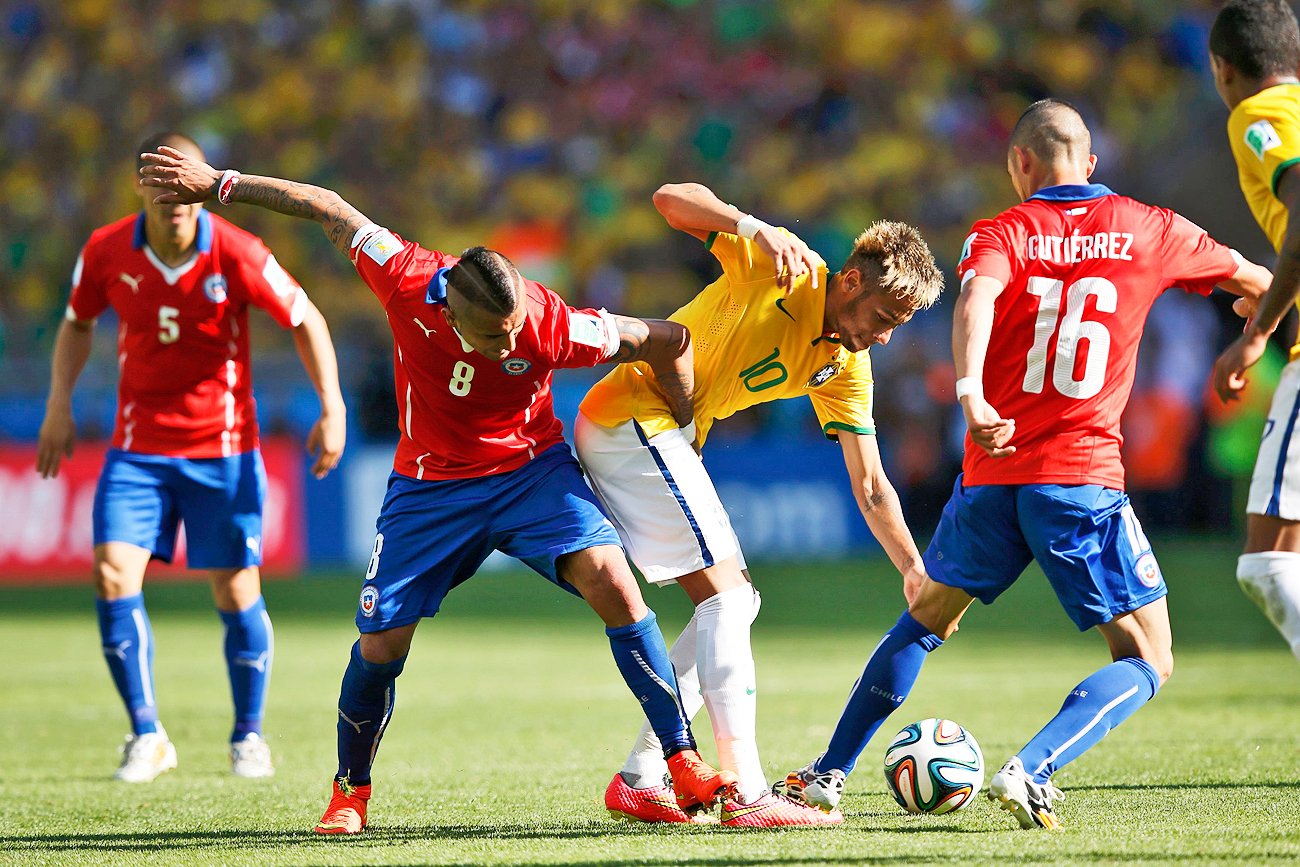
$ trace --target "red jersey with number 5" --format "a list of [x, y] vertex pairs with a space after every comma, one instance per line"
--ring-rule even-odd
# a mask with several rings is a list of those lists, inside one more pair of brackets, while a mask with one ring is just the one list
[[1235, 252], [1210, 238], [1202, 229], [1170, 210], [1147, 205], [1095, 185], [1050, 187], [995, 218], [977, 222], [965, 242], [958, 270], [963, 286], [973, 275], [996, 279], [1006, 287], [998, 299], [983, 374], [984, 396], [1003, 418], [1015, 419], [1014, 455], [992, 459], [967, 436], [963, 469], [965, 485], [1042, 483], [1095, 484], [1123, 491], [1120, 419], [1133, 386], [1137, 353], [1146, 317], [1156, 298], [1170, 286], [1204, 295], [1236, 272], [1240, 260]]
[[75, 265], [66, 318], [89, 322], [112, 306], [118, 317], [119, 388], [113, 447], [132, 452], [190, 458], [224, 457], [248, 451], [258, 446], [256, 408], [252, 392], [247, 316], [250, 304], [265, 309], [283, 328], [299, 325], [308, 303], [302, 288], [278, 263], [258, 237], [200, 209], [193, 258], [176, 268], [165, 265], [147, 245], [144, 213], [123, 218], [92, 233]]
[[553, 409], [551, 378], [554, 369], [593, 366], [608, 360], [620, 347], [614, 319], [602, 310], [575, 310], [541, 284], [525, 279], [527, 315], [513, 352], [504, 360], [489, 359], [465, 343], [445, 318], [445, 273], [459, 258], [425, 248], [372, 223], [357, 231], [351, 247], [355, 268], [383, 305], [394, 337], [395, 384], [401, 434], [394, 461], [395, 472], [417, 479], [440, 480], [474, 478], [516, 470], [548, 448], [563, 442], [562, 426]]

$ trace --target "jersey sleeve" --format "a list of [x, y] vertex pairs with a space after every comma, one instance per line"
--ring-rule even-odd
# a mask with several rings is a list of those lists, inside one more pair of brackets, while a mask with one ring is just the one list
[[102, 276], [96, 266], [92, 244], [88, 242], [82, 249], [75, 263], [72, 275], [70, 296], [65, 312], [65, 318], [70, 321], [88, 321], [96, 319], [109, 305]]
[[419, 249], [419, 245], [405, 240], [385, 228], [372, 223], [358, 229], [351, 242], [350, 257], [359, 275], [386, 308], [400, 287], [403, 277]]
[[808, 392], [824, 434], [829, 438], [836, 439], [840, 430], [865, 435], [875, 435], [876, 431], [873, 417], [874, 385], [869, 358], [866, 352], [851, 354], [847, 368], [825, 385]]
[[301, 285], [281, 266], [267, 247], [259, 241], [255, 241], [244, 249], [239, 258], [238, 271], [240, 276], [239, 287], [248, 302], [268, 312], [281, 327], [288, 328], [296, 327], [301, 323], [309, 302]]
[[1246, 102], [1230, 115], [1229, 136], [1234, 156], [1240, 172], [1251, 174], [1276, 197], [1281, 176], [1286, 169], [1300, 161], [1300, 128], [1292, 117], [1263, 105]]
[[544, 290], [550, 296], [545, 308], [544, 319], [539, 328], [539, 332], [556, 368], [579, 368], [592, 367], [607, 361], [617, 353], [620, 343], [618, 329], [613, 316], [602, 309], [581, 309], [570, 307], [548, 290]]
[[[719, 262], [733, 286], [760, 281], [768, 283], [775, 279], [775, 267], [773, 262], [754, 241], [729, 233], [714, 232], [706, 240], [706, 247]], [[798, 237], [787, 229], [778, 227], [778, 232], [791, 237]]]
[[958, 264], [959, 285], [964, 286], [967, 281], [975, 276], [989, 277], [997, 280], [1005, 286], [1010, 282], [1012, 275], [1012, 258], [1002, 229], [994, 220], [980, 220], [974, 224], [963, 245]]
[[1200, 227], [1173, 211], [1163, 210], [1165, 228], [1162, 243], [1161, 259], [1164, 277], [1161, 288], [1177, 286], [1191, 293], [1208, 295], [1217, 284], [1233, 276], [1240, 264], [1240, 257], [1235, 251], [1213, 239]]

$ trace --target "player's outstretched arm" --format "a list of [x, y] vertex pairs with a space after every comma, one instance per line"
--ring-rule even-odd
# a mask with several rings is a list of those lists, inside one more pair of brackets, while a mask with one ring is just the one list
[[817, 286], [819, 257], [801, 240], [774, 227], [720, 200], [709, 188], [697, 183], [663, 184], [653, 195], [654, 205], [672, 228], [685, 232], [703, 240], [715, 232], [733, 233], [753, 240], [774, 263], [777, 283], [788, 291], [798, 277], [810, 271], [813, 288]]
[[145, 164], [140, 170], [143, 185], [158, 188], [162, 191], [154, 201], [161, 203], [197, 203], [217, 198], [223, 205], [235, 202], [257, 205], [285, 215], [313, 220], [321, 224], [331, 243], [345, 255], [349, 255], [351, 242], [357, 230], [371, 222], [367, 218], [335, 192], [321, 187], [270, 177], [240, 174], [231, 170], [223, 172], [174, 148], [160, 146], [158, 152], [142, 154], [141, 159]]
[[692, 423], [694, 415], [693, 400], [694, 388], [693, 349], [689, 331], [684, 325], [670, 320], [640, 319], [633, 317], [614, 315], [620, 342], [619, 350], [609, 360], [614, 363], [644, 361], [650, 366], [668, 402], [674, 418], [680, 427], [685, 428]]
[[[1264, 355], [1269, 338], [1287, 312], [1300, 296], [1300, 219], [1290, 219], [1272, 279], [1244, 333], [1227, 348], [1216, 361], [1213, 374], [1214, 389], [1223, 401], [1235, 400], [1248, 381], [1244, 373]], [[1297, 214], [1300, 206], [1300, 173], [1293, 167], [1284, 171], [1278, 186], [1278, 197], [1287, 208], [1288, 214]], [[1234, 281], [1242, 274], [1240, 267]], [[1225, 285], [1231, 290], [1236, 291], [1232, 285]]]
[[841, 431], [838, 435], [854, 496], [869, 528], [903, 578], [903, 590], [907, 603], [911, 603], [925, 578], [923, 561], [906, 523], [896, 491], [886, 476], [875, 436]]
[[1001, 418], [997, 411], [983, 397], [982, 374], [994, 318], [995, 301], [1006, 286], [992, 277], [973, 276], [963, 284], [955, 309], [953, 329], [953, 352], [957, 383], [957, 395], [963, 410], [972, 440], [993, 457], [1002, 457], [1015, 453], [1015, 446], [1009, 444], [1015, 429], [1014, 420]]
[[38, 435], [37, 470], [43, 478], [57, 477], [62, 457], [71, 457], [74, 448], [76, 432], [71, 403], [73, 389], [89, 357], [92, 346], [94, 322], [65, 319], [57, 333], [52, 362], [52, 375], [45, 416]]
[[320, 401], [321, 413], [308, 435], [306, 446], [316, 459], [311, 471], [317, 479], [323, 478], [338, 464], [346, 442], [346, 410], [339, 383], [337, 359], [326, 321], [315, 305], [308, 301], [302, 320], [293, 330], [294, 342], [300, 358]]

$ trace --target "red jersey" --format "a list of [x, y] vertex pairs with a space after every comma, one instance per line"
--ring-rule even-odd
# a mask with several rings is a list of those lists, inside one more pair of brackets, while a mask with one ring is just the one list
[[1120, 419], [1133, 385], [1137, 352], [1145, 320], [1157, 296], [1172, 286], [1204, 295], [1237, 271], [1239, 256], [1178, 214], [1114, 194], [1102, 185], [1050, 187], [993, 219], [976, 222], [966, 241], [958, 269], [962, 285], [973, 276], [993, 277], [1006, 287], [998, 298], [983, 374], [985, 398], [1004, 418], [1015, 419], [1014, 455], [992, 459], [967, 436], [963, 469], [967, 485], [1043, 483], [1100, 485], [1123, 491]]
[[445, 269], [455, 265], [459, 258], [427, 249], [372, 224], [358, 231], [352, 245], [352, 258], [359, 274], [383, 304], [394, 338], [395, 383], [401, 434], [394, 461], [395, 472], [418, 479], [437, 480], [474, 478], [516, 470], [548, 448], [563, 441], [562, 426], [554, 412], [550, 377], [555, 369], [593, 366], [608, 360], [620, 347], [613, 318], [602, 310], [575, 310], [541, 284], [525, 279], [527, 316], [513, 352], [503, 361], [492, 360], [472, 349], [445, 320]]
[[131, 452], [192, 458], [227, 457], [257, 448], [258, 430], [252, 388], [247, 319], [249, 304], [264, 308], [283, 328], [299, 325], [308, 302], [300, 285], [281, 267], [259, 238], [202, 209], [198, 218], [195, 255], [187, 263], [173, 268], [163, 263], [147, 245], [143, 212], [97, 229], [84, 246], [75, 266], [66, 317], [70, 320], [92, 321], [111, 305], [119, 317], [118, 340], [119, 383], [117, 416], [112, 445]]

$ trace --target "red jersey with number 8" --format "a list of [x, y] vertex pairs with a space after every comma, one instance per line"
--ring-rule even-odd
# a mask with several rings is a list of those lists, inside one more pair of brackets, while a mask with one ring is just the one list
[[976, 275], [996, 279], [1006, 287], [998, 298], [983, 374], [984, 396], [1003, 418], [1015, 419], [1014, 455], [991, 458], [967, 436], [963, 468], [965, 485], [1046, 483], [1099, 485], [1123, 491], [1120, 420], [1133, 386], [1137, 353], [1146, 317], [1157, 296], [1170, 287], [1204, 295], [1236, 272], [1240, 258], [1179, 214], [1114, 194], [1103, 185], [1051, 186], [993, 219], [976, 222], [964, 245], [958, 270], [962, 284]]
[[131, 452], [189, 458], [225, 457], [249, 451], [258, 445], [256, 410], [252, 389], [247, 318], [248, 305], [262, 307], [284, 328], [299, 325], [308, 303], [304, 292], [257, 237], [204, 210], [199, 211], [194, 256], [176, 268], [165, 265], [147, 245], [144, 214], [132, 215], [94, 231], [75, 265], [66, 317], [75, 321], [92, 321], [111, 306], [118, 315], [119, 388], [113, 447]]
[[562, 426], [554, 412], [551, 387], [553, 369], [590, 367], [610, 359], [621, 345], [613, 318], [603, 310], [575, 310], [543, 285], [525, 279], [527, 317], [510, 356], [498, 361], [476, 352], [450, 325], [442, 312], [445, 307], [445, 270], [455, 265], [459, 258], [424, 248], [372, 223], [357, 231], [351, 254], [357, 271], [383, 305], [394, 337], [395, 384], [401, 434], [394, 461], [395, 472], [417, 479], [438, 480], [474, 478], [516, 470], [547, 449], [563, 442]]

